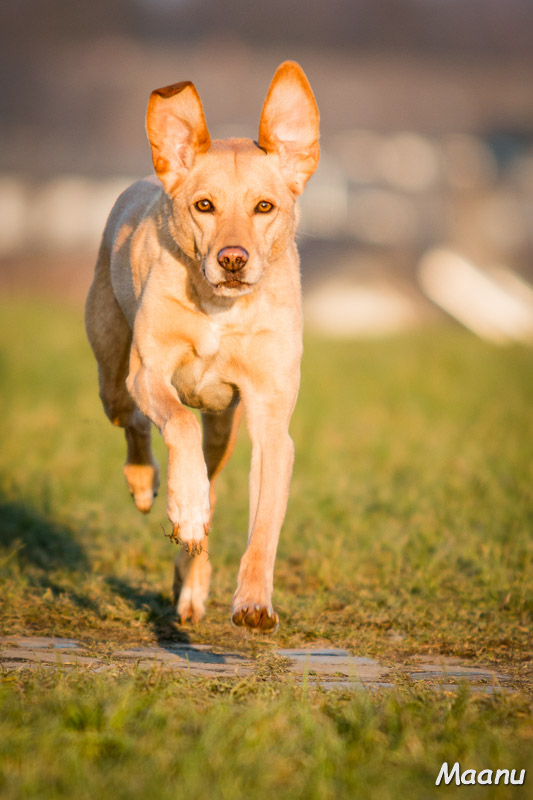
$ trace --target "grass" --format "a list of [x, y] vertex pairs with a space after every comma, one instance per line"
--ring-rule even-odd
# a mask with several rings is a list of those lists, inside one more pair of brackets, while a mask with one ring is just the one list
[[[302, 798], [309, 800], [368, 797], [385, 798], [461, 796], [464, 787], [434, 787], [441, 763], [458, 758], [464, 768], [527, 766], [531, 741], [527, 737], [528, 704], [516, 697], [471, 697], [466, 691], [436, 697], [427, 691], [373, 696], [308, 694], [299, 689], [257, 680], [231, 686], [206, 679], [198, 682], [143, 672], [110, 683], [109, 678], [49, 673], [38, 677], [16, 677], [4, 688], [0, 729], [0, 757], [5, 765], [0, 785], [3, 800], [55, 798], [156, 798], [162, 800], [183, 796], [190, 798]], [[466, 796], [476, 798], [501, 798], [528, 795], [525, 787], [467, 787]]]
[[[257, 674], [241, 684], [122, 670], [106, 676], [58, 671], [4, 677], [0, 721], [0, 792], [4, 798], [171, 797], [184, 785], [189, 797], [291, 797], [430, 797], [456, 790], [433, 785], [443, 759], [472, 768], [525, 767], [531, 748], [530, 687], [526, 675], [531, 633], [531, 586], [533, 353], [523, 347], [496, 349], [453, 327], [441, 327], [380, 342], [306, 342], [300, 398], [291, 427], [297, 454], [289, 508], [278, 552], [274, 599], [281, 618], [280, 631], [269, 641], [231, 628], [228, 612], [246, 536], [249, 445], [244, 430], [233, 458], [222, 478], [212, 537], [213, 585], [206, 618], [197, 628], [178, 626], [170, 604], [171, 565], [176, 549], [162, 533], [166, 522], [164, 492], [148, 517], [140, 516], [129, 499], [121, 471], [126, 449], [121, 435], [105, 418], [97, 396], [95, 365], [85, 339], [79, 310], [38, 301], [3, 301], [0, 319], [0, 629], [2, 633], [71, 636], [106, 654], [118, 645], [171, 639], [218, 644], [257, 656]], [[343, 647], [394, 666], [419, 653], [449, 654], [497, 665], [515, 678], [516, 693], [479, 697], [465, 689], [437, 695], [399, 680], [396, 689], [369, 696], [330, 694], [297, 686], [277, 668], [272, 648], [316, 644]], [[469, 787], [469, 797], [505, 797], [528, 788]], [[166, 455], [156, 433], [156, 449], [162, 466]]]

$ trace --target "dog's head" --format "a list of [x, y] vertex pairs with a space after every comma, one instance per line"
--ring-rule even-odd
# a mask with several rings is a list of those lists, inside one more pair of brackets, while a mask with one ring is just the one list
[[273, 78], [262, 110], [257, 143], [246, 139], [210, 140], [199, 95], [191, 82], [183, 82], [152, 92], [147, 112], [147, 131], [151, 146], [155, 170], [172, 204], [171, 231], [179, 246], [198, 266], [199, 278], [219, 297], [235, 297], [250, 292], [260, 279], [267, 264], [280, 256], [292, 242], [296, 225], [295, 201], [317, 166], [319, 158], [319, 114], [313, 94], [303, 70], [294, 62], [287, 61], [280, 65]]

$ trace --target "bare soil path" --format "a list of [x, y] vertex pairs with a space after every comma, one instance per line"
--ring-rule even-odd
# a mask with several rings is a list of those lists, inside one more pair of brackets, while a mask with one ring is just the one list
[[[0, 636], [0, 670], [5, 671], [42, 667], [47, 668], [57, 666], [103, 672], [125, 668], [179, 670], [194, 676], [221, 678], [242, 678], [254, 674], [258, 665], [257, 659], [208, 645], [170, 642], [151, 646], [132, 647], [104, 652], [71, 639], [47, 637]], [[466, 660], [442, 656], [416, 656], [396, 668], [384, 665], [373, 659], [352, 655], [345, 650], [334, 648], [309, 648], [305, 649], [279, 649], [274, 652], [282, 672], [293, 674], [297, 681], [316, 685], [323, 689], [372, 689], [392, 687], [398, 681], [426, 682], [435, 688], [453, 690], [461, 682], [467, 682], [473, 691], [489, 693], [513, 688], [513, 679], [501, 671], [470, 664]]]

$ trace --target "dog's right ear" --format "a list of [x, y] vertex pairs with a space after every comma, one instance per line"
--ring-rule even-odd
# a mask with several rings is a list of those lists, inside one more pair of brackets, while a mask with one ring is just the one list
[[207, 128], [200, 98], [193, 84], [189, 81], [185, 81], [155, 90], [151, 94], [148, 105], [146, 124], [148, 137], [151, 145], [154, 168], [166, 191], [170, 195], [176, 189], [192, 166], [196, 155], [208, 151], [210, 144], [210, 137]]

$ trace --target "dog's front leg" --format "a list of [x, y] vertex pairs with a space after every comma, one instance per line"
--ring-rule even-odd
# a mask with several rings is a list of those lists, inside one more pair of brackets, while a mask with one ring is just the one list
[[294, 446], [288, 432], [289, 423], [296, 395], [285, 399], [282, 406], [279, 396], [268, 401], [244, 402], [252, 443], [252, 466], [250, 476], [250, 519], [248, 545], [241, 561], [237, 588], [233, 600], [233, 623], [269, 632], [277, 627], [278, 617], [271, 604], [274, 566], [279, 536], [286, 509], [294, 457]]
[[169, 452], [168, 471], [168, 516], [173, 526], [173, 537], [192, 554], [201, 553], [204, 536], [208, 533], [210, 517], [209, 484], [206, 466], [202, 450], [202, 437], [200, 425], [192, 412], [183, 406], [171, 381], [176, 362], [176, 348], [162, 347], [160, 342], [149, 341], [145, 336], [141, 345], [134, 336], [130, 360], [130, 373], [127, 380], [127, 387], [134, 400], [143, 413], [159, 428]]

